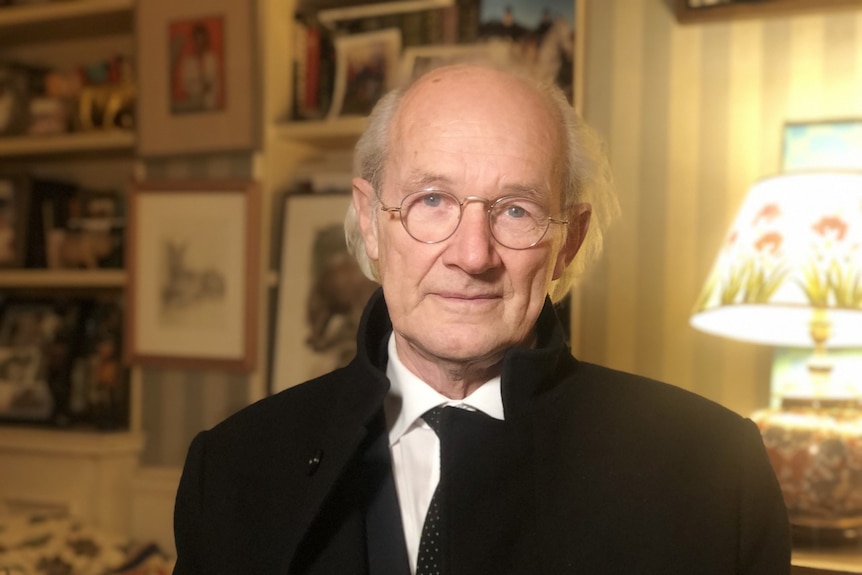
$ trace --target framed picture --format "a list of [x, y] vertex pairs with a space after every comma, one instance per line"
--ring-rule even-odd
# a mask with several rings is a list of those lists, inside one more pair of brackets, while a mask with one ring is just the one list
[[784, 171], [820, 169], [862, 169], [862, 120], [844, 120], [809, 122], [792, 122], [785, 124], [782, 136], [782, 167]]
[[367, 116], [376, 102], [388, 91], [395, 86], [401, 45], [401, 32], [396, 27], [383, 30], [361, 34], [342, 35], [335, 38], [336, 63], [332, 105], [329, 112], [329, 118], [344, 116]]
[[126, 322], [125, 357], [128, 362], [156, 366], [247, 371], [253, 368], [255, 355], [258, 263], [257, 255], [259, 207], [258, 187], [252, 181], [173, 181], [136, 183], [132, 186], [126, 260], [129, 273], [126, 296], [129, 317]]
[[147, 156], [253, 149], [257, 144], [254, 44], [254, 12], [251, 3], [226, 0], [191, 0], [184, 2], [165, 0], [150, 0], [138, 4], [136, 22], [139, 85], [149, 86], [138, 95], [138, 153]]
[[54, 406], [52, 394], [44, 378], [42, 364], [43, 355], [38, 347], [0, 347], [0, 419], [45, 422], [50, 419]]
[[378, 284], [365, 277], [352, 255], [347, 252], [344, 236], [344, 216], [351, 201], [350, 193], [330, 194], [312, 194], [290, 194], [285, 201], [280, 278], [277, 299], [277, 314], [270, 387], [272, 392], [277, 392], [346, 364], [355, 356], [358, 324], [365, 305]]
[[549, 0], [541, 2], [530, 0], [482, 0], [480, 7], [478, 38], [480, 42], [505, 46], [508, 50], [510, 59], [527, 66], [545, 80], [556, 82], [579, 111], [582, 104], [586, 17], [586, 0]]
[[29, 211], [31, 200], [29, 179], [22, 175], [0, 175], [0, 268], [17, 267], [24, 267], [26, 258], [28, 230], [28, 224], [30, 217]]
[[408, 47], [403, 52], [400, 63], [398, 76], [401, 81], [406, 83], [431, 69], [451, 63], [484, 57], [497, 61], [508, 56], [508, 49], [496, 44], [455, 44], [453, 45], [433, 45]]
[[858, 0], [772, 0], [768, 1], [748, 0], [674, 0], [677, 19], [683, 23], [716, 21], [749, 18], [760, 18], [772, 16], [785, 16], [795, 14], [817, 12], [827, 8], [835, 8], [851, 6], [858, 3]]

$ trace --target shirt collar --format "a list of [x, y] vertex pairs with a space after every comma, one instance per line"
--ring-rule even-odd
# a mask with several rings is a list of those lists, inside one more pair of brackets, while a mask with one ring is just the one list
[[427, 410], [440, 405], [451, 405], [480, 411], [498, 420], [504, 420], [504, 414], [501, 390], [501, 377], [495, 377], [485, 383], [463, 400], [452, 400], [439, 393], [409, 370], [400, 359], [397, 353], [394, 334], [391, 333], [388, 342], [388, 361], [386, 373], [390, 381], [390, 389], [384, 404], [389, 435], [390, 446], [406, 433]]

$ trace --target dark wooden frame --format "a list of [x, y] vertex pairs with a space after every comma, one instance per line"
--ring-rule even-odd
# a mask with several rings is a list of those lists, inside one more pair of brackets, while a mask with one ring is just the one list
[[12, 230], [14, 237], [14, 253], [10, 261], [0, 261], [0, 268], [21, 268], [25, 266], [27, 253], [30, 241], [28, 225], [31, 219], [31, 182], [29, 177], [23, 174], [0, 173], [0, 181], [10, 182], [13, 189], [12, 208], [15, 212]]

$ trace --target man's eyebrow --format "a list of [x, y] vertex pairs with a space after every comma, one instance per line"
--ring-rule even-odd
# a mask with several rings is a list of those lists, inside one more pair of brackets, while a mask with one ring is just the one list
[[429, 173], [419, 173], [415, 174], [412, 174], [403, 182], [402, 187], [408, 189], [421, 189], [435, 187], [449, 187], [453, 184], [451, 179], [441, 174]]
[[533, 199], [543, 199], [549, 195], [550, 191], [546, 186], [537, 186], [513, 183], [514, 184], [507, 184], [502, 187], [503, 195], [510, 196], [521, 196]]

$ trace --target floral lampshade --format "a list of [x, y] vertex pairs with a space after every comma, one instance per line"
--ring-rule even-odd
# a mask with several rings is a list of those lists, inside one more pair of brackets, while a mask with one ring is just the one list
[[812, 329], [825, 322], [828, 332], [824, 334], [829, 347], [862, 347], [862, 172], [801, 172], [784, 174], [759, 181], [750, 190], [721, 248], [716, 261], [696, 305], [690, 324], [702, 331], [743, 341], [791, 347], [814, 347]]

